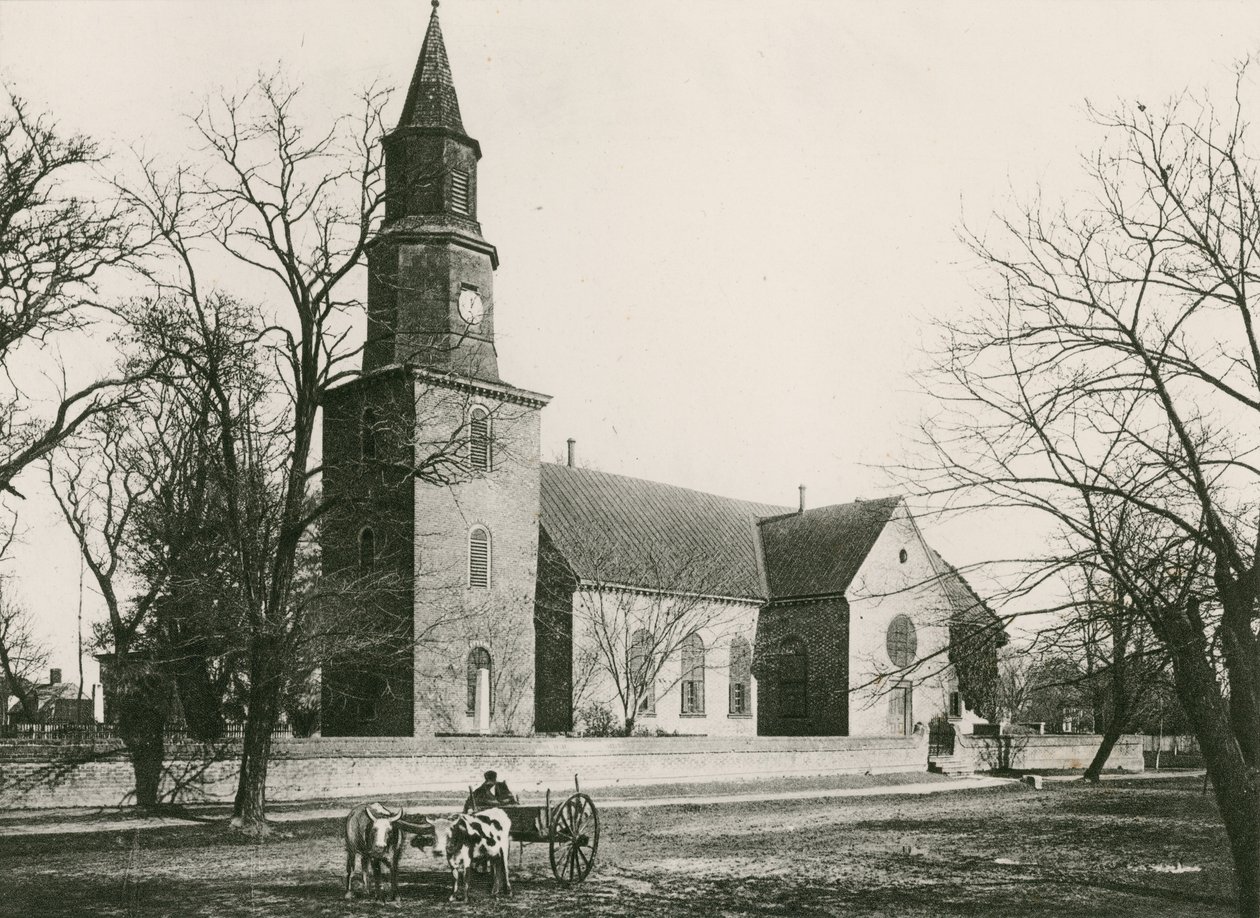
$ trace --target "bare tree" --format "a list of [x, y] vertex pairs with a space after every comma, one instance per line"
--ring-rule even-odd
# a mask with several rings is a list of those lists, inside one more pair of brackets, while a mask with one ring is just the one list
[[[53, 349], [42, 347], [55, 336], [83, 329], [101, 317], [98, 283], [110, 269], [134, 266], [150, 240], [121, 196], [103, 193], [91, 170], [102, 159], [95, 144], [80, 135], [65, 136], [47, 116], [32, 112], [24, 100], [8, 90], [0, 109], [0, 328], [0, 490], [21, 496], [12, 481], [88, 421], [127, 397], [128, 386], [142, 373], [97, 379], [78, 386], [70, 385]], [[21, 382], [20, 368], [60, 382], [57, 395], [46, 400]]]
[[[45, 669], [49, 656], [48, 648], [35, 636], [31, 612], [16, 597], [11, 578], [0, 575], [0, 675], [8, 689], [8, 693], [0, 693], [0, 704], [7, 704], [9, 693], [18, 699], [24, 719], [31, 723], [38, 719], [38, 702], [34, 689], [39, 674]], [[0, 558], [10, 543], [7, 539], [0, 551]], [[0, 723], [4, 720], [7, 711], [0, 711]]]
[[[143, 501], [152, 497], [159, 482], [150, 463], [134, 461], [144, 440], [138, 437], [140, 414], [114, 412], [98, 415], [46, 463], [47, 481], [101, 595], [107, 613], [106, 648], [112, 655], [109, 687], [116, 700], [119, 734], [134, 764], [136, 803], [144, 807], [157, 806], [164, 751], [163, 731], [169, 694], [145, 639], [144, 625], [164, 583], [160, 580], [146, 584], [133, 596], [128, 595], [128, 557], [135, 517]], [[150, 443], [162, 440], [161, 436], [150, 438]]]
[[[1076, 663], [1077, 674], [1069, 682], [1079, 687], [1080, 707], [1091, 710], [1094, 730], [1102, 734], [1102, 740], [1083, 776], [1086, 781], [1097, 782], [1117, 741], [1141, 713], [1149, 693], [1167, 668], [1167, 655], [1154, 639], [1144, 617], [1135, 610], [1132, 598], [1097, 568], [1084, 568], [1081, 582], [1071, 593], [1074, 603], [1061, 627], [1049, 627], [1039, 636], [1051, 652], [1056, 652]], [[1165, 581], [1160, 590], [1175, 593], [1176, 584]]]
[[1088, 163], [1093, 199], [1077, 209], [1048, 210], [1039, 201], [1001, 222], [993, 237], [967, 236], [992, 280], [987, 309], [972, 320], [946, 325], [936, 389], [946, 409], [925, 428], [926, 457], [909, 471], [933, 493], [949, 496], [954, 508], [1016, 508], [1041, 513], [1063, 538], [1046, 556], [1010, 568], [1010, 594], [1029, 600], [1084, 558], [1099, 566], [1130, 600], [1172, 662], [1179, 698], [1199, 737], [1233, 852], [1241, 915], [1260, 915], [1260, 645], [1256, 634], [1260, 582], [1254, 429], [1260, 405], [1260, 342], [1255, 329], [1255, 270], [1260, 212], [1242, 99], [1246, 71], [1225, 114], [1189, 95], [1160, 108], [1124, 104], [1113, 114], [1090, 110], [1109, 140]]
[[626, 735], [633, 733], [641, 715], [654, 712], [657, 697], [690, 678], [683, 649], [700, 640], [707, 670], [715, 669], [711, 648], [728, 643], [750, 620], [746, 606], [730, 601], [729, 573], [698, 549], [689, 552], [624, 544], [612, 533], [606, 539], [589, 541], [578, 549], [581, 556], [555, 559], [581, 574], [547, 587], [566, 595], [542, 597], [541, 601], [567, 607], [571, 601], [572, 615], [568, 636], [574, 659], [572, 702], [576, 707], [582, 700], [611, 701], [619, 708]]
[[1003, 655], [998, 662], [998, 676], [995, 694], [995, 716], [998, 722], [1014, 723], [1021, 718], [1028, 703], [1033, 684], [1034, 657], [1025, 651]]
[[[387, 93], [373, 88], [362, 95], [358, 112], [311, 131], [302, 125], [300, 94], [275, 76], [263, 76], [244, 94], [214, 99], [194, 120], [206, 147], [206, 161], [165, 174], [149, 164], [128, 198], [146, 213], [169, 258], [161, 279], [167, 299], [177, 304], [164, 320], [150, 310], [146, 333], [178, 373], [209, 394], [218, 438], [216, 459], [234, 568], [242, 640], [245, 729], [233, 824], [251, 831], [266, 831], [266, 777], [272, 737], [289, 690], [310, 603], [294, 601], [298, 558], [312, 525], [330, 510], [331, 501], [318, 496], [313, 485], [322, 471], [314, 440], [320, 408], [329, 389], [356, 374], [359, 349], [349, 345], [349, 322], [362, 314], [360, 267], [385, 210], [383, 162], [380, 144]], [[265, 356], [259, 399], [247, 426], [214, 341], [222, 317], [216, 314], [225, 298], [203, 280], [214, 266], [210, 249], [258, 272], [276, 292], [266, 306], [251, 307], [252, 340], [240, 342]], [[407, 478], [445, 485], [464, 466], [465, 439], [454, 429], [416, 447]], [[412, 182], [432, 181], [435, 176], [412, 176]]]

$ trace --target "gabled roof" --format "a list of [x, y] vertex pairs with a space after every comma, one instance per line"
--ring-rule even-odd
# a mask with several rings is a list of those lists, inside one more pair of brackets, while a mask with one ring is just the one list
[[648, 589], [764, 600], [756, 542], [756, 518], [785, 513], [787, 508], [717, 496], [680, 487], [586, 469], [542, 463], [541, 525], [578, 578], [598, 584], [633, 586]]
[[398, 128], [416, 127], [445, 128], [464, 134], [458, 102], [440, 26], [435, 2], [412, 81], [403, 108]]
[[901, 500], [898, 496], [823, 507], [764, 520], [759, 524], [770, 600], [779, 600], [828, 595], [842, 595], [847, 589]]
[[933, 559], [941, 570], [940, 581], [952, 607], [951, 619], [970, 623], [1000, 630], [999, 646], [1004, 645], [1009, 640], [999, 617], [974, 590], [960, 572], [933, 549], [929, 549]]

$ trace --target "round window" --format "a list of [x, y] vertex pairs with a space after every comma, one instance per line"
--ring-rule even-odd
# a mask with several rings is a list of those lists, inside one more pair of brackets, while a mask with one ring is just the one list
[[899, 552], [899, 559], [900, 563], [906, 563], [908, 559], [908, 554], [907, 550], [903, 548]]
[[889, 658], [895, 666], [902, 667], [910, 665], [915, 659], [917, 651], [917, 634], [913, 623], [907, 615], [898, 615], [893, 619], [888, 628], [886, 645]]

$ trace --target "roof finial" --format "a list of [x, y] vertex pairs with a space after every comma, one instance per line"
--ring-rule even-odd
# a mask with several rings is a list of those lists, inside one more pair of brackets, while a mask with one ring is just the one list
[[431, 0], [431, 5], [436, 12], [440, 4], [440, 0]]

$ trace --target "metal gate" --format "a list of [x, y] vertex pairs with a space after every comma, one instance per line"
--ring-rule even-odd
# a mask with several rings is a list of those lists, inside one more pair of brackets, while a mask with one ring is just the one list
[[929, 726], [929, 747], [928, 751], [929, 757], [940, 757], [952, 755], [954, 751], [955, 731], [952, 723], [946, 720], [933, 720]]

